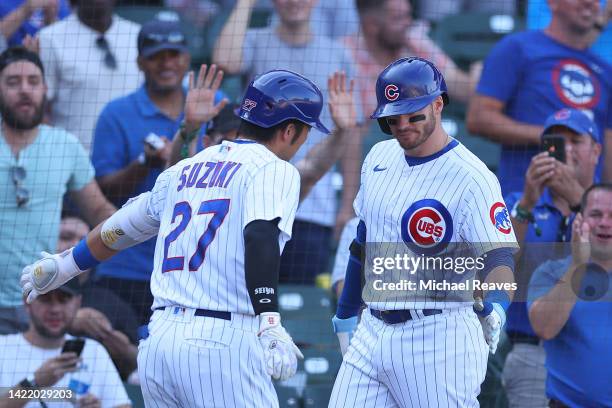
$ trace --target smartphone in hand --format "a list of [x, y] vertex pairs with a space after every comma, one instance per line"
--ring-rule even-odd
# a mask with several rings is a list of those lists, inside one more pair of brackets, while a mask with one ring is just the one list
[[550, 157], [552, 157], [559, 161], [564, 163], [566, 162], [565, 147], [565, 139], [563, 136], [555, 134], [550, 134], [542, 136], [542, 145], [541, 149], [548, 152]]
[[77, 338], [73, 339], [70, 339], [65, 341], [64, 345], [61, 351], [61, 353], [73, 352], [78, 356], [80, 356], [84, 347], [85, 341], [83, 338]]

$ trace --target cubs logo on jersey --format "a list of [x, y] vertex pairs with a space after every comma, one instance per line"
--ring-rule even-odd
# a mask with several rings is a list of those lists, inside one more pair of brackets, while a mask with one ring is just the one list
[[583, 63], [577, 60], [570, 59], [566, 59], [559, 62], [552, 72], [552, 81], [556, 92], [559, 98], [566, 104], [571, 107], [579, 109], [590, 109], [597, 105], [601, 95], [599, 82], [592, 70]]
[[438, 253], [445, 249], [453, 234], [453, 224], [451, 215], [444, 205], [440, 202], [434, 199], [423, 199], [413, 203], [404, 213], [401, 220], [401, 225], [402, 239], [414, 252], [428, 254], [433, 254]]
[[489, 214], [491, 221], [497, 230], [505, 234], [509, 234], [512, 230], [512, 226], [509, 213], [507, 208], [504, 203], [500, 202], [496, 202], [491, 206]]

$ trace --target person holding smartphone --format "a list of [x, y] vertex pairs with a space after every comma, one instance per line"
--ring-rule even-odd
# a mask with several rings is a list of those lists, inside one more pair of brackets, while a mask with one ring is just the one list
[[510, 407], [541, 407], [547, 404], [545, 389], [546, 370], [544, 366], [545, 355], [541, 340], [534, 331], [529, 321], [526, 307], [527, 287], [534, 270], [541, 264], [555, 256], [559, 246], [550, 243], [570, 242], [571, 227], [575, 214], [579, 211], [582, 194], [595, 182], [595, 171], [601, 151], [601, 139], [596, 125], [584, 112], [574, 109], [562, 109], [549, 116], [546, 120], [541, 138], [541, 151], [532, 158], [526, 173], [523, 191], [510, 194], [504, 199], [511, 210], [511, 218], [521, 250], [516, 256], [515, 278], [518, 284], [518, 289], [507, 316], [506, 331], [513, 348], [507, 357], [502, 376]]
[[[81, 290], [77, 279], [73, 279], [59, 288], [39, 297], [30, 304], [26, 305], [30, 320], [29, 329], [23, 333], [0, 336], [0, 386], [12, 388], [0, 396], [0, 407], [39, 407], [43, 406], [64, 407], [73, 407], [75, 402], [82, 408], [111, 407], [130, 407], [131, 403], [112, 360], [102, 345], [91, 339], [75, 339], [66, 334], [81, 304]], [[48, 389], [59, 391], [48, 395], [53, 397], [53, 403], [49, 400], [24, 398], [22, 391]], [[64, 389], [60, 395], [59, 388]]]

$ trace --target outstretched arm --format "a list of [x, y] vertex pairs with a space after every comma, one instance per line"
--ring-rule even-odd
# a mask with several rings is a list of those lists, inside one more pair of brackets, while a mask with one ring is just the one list
[[148, 192], [141, 195], [131, 201], [105, 221], [94, 228], [79, 244], [60, 254], [51, 255], [45, 252], [42, 253], [43, 258], [24, 268], [20, 282], [28, 303], [32, 302], [37, 296], [54, 290], [81, 273], [93, 267], [124, 249], [128, 248], [149, 239], [157, 234], [159, 227], [159, 221], [148, 213], [149, 199], [152, 193]]

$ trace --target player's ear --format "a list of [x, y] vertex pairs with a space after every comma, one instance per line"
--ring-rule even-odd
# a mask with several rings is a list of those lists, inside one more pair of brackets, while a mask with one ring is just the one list
[[284, 126], [279, 129], [280, 134], [279, 137], [282, 142], [288, 144], [292, 144], [292, 142], [295, 138], [297, 133], [296, 125], [290, 122]]
[[432, 105], [433, 105], [432, 108], [434, 112], [435, 115], [441, 115], [444, 105], [443, 99], [442, 96], [438, 96], [434, 101]]

